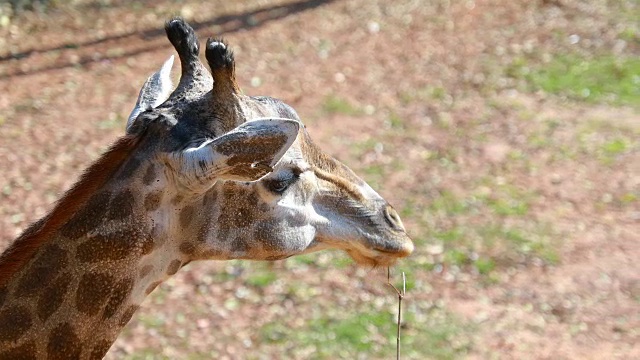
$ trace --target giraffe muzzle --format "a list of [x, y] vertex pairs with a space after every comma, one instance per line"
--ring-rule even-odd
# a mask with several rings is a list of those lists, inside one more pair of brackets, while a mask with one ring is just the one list
[[412, 241], [405, 235], [405, 238], [399, 241], [394, 239], [395, 240], [389, 240], [389, 245], [385, 247], [381, 247], [375, 248], [373, 250], [383, 255], [398, 258], [403, 258], [411, 255], [414, 250], [414, 245]]

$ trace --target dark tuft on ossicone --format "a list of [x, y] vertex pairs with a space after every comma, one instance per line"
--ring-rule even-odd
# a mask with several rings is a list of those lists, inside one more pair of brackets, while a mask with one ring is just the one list
[[205, 55], [211, 69], [214, 73], [217, 69], [226, 68], [234, 68], [234, 57], [233, 53], [223, 39], [215, 38], [209, 38], [207, 41]]
[[214, 81], [214, 86], [213, 91], [216, 97], [220, 98], [239, 93], [240, 89], [235, 79], [235, 62], [233, 53], [227, 44], [221, 38], [208, 38], [206, 46], [205, 55], [211, 71]]
[[180, 107], [184, 102], [184, 98], [195, 98], [211, 90], [213, 82], [211, 76], [199, 59], [199, 46], [198, 39], [192, 27], [181, 18], [177, 17], [165, 22], [165, 28], [168, 38], [178, 53], [181, 65], [181, 75], [179, 84], [174, 91], [165, 102], [166, 106]]
[[168, 38], [178, 53], [181, 60], [189, 60], [193, 57], [197, 58], [199, 51], [199, 46], [197, 37], [192, 27], [181, 18], [177, 17], [170, 20], [165, 23], [165, 29]]

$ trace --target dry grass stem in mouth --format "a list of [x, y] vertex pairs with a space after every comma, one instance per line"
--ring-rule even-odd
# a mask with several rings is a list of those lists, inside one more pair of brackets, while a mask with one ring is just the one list
[[387, 284], [393, 288], [396, 293], [398, 297], [398, 302], [397, 325], [396, 359], [400, 360], [401, 338], [401, 323], [402, 305], [402, 301], [406, 294], [406, 279], [405, 274], [406, 273], [402, 272], [402, 292], [392, 284], [390, 280], [390, 267], [387, 267]]

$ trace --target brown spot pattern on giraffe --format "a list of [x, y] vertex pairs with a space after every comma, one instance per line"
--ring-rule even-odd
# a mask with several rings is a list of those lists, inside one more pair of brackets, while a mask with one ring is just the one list
[[156, 178], [157, 177], [154, 164], [150, 164], [147, 169], [144, 175], [142, 180], [144, 185], [150, 185]]
[[6, 296], [8, 292], [6, 288], [2, 287], [1, 289], [0, 287], [0, 309], [1, 309], [3, 305], [6, 298]]
[[82, 344], [78, 336], [74, 333], [73, 328], [70, 323], [62, 323], [52, 330], [49, 336], [47, 347], [47, 352], [48, 360], [62, 360], [79, 359], [82, 349]]
[[140, 245], [140, 251], [142, 255], [146, 255], [152, 252], [156, 245], [152, 236], [150, 235], [145, 234], [141, 236]]
[[60, 271], [67, 266], [67, 255], [66, 251], [56, 245], [52, 244], [42, 249], [20, 280], [17, 290], [16, 295], [20, 297], [27, 297], [36, 295], [42, 287], [54, 280]]
[[145, 293], [147, 295], [149, 295], [156, 287], [162, 283], [162, 281], [157, 281], [152, 283], [146, 288]]
[[111, 202], [109, 208], [109, 212], [107, 218], [110, 220], [120, 220], [125, 219], [133, 215], [133, 204], [134, 200], [132, 192], [128, 188], [115, 196]]
[[161, 203], [162, 198], [164, 194], [160, 191], [155, 191], [150, 193], [145, 197], [144, 202], [144, 206], [147, 211], [154, 211], [158, 209]]
[[130, 320], [139, 307], [138, 305], [131, 305], [125, 311], [122, 316], [119, 323], [120, 326], [125, 326]]
[[150, 264], [143, 266], [139, 273], [139, 278], [143, 278], [147, 276], [154, 268], [154, 266]]
[[113, 290], [105, 308], [103, 315], [103, 319], [107, 319], [112, 317], [121, 307], [124, 302], [130, 294], [134, 284], [134, 280], [132, 278], [128, 278], [121, 281], [117, 284]]
[[105, 191], [91, 197], [84, 207], [79, 210], [61, 229], [61, 234], [64, 236], [74, 240], [83, 236], [101, 224], [108, 210], [108, 206], [112, 193]]
[[187, 255], [193, 255], [195, 252], [195, 245], [191, 243], [187, 242], [180, 244], [179, 249], [181, 252]]
[[0, 342], [7, 341], [16, 341], [32, 326], [32, 319], [28, 309], [23, 306], [12, 306], [0, 312]]
[[76, 253], [76, 258], [80, 261], [86, 263], [90, 263], [108, 260], [113, 261], [121, 260], [127, 257], [131, 254], [135, 252], [137, 245], [135, 239], [135, 235], [123, 230], [119, 230], [115, 232], [107, 234], [99, 234], [91, 238], [78, 246]]
[[121, 229], [108, 234], [98, 234], [78, 246], [76, 253], [76, 258], [82, 262], [86, 263], [90, 263], [102, 261], [115, 261], [122, 260], [131, 255], [146, 254], [150, 253], [154, 247], [153, 240], [150, 235], [142, 233], [140, 229]]
[[46, 321], [51, 315], [57, 311], [64, 301], [68, 289], [71, 281], [71, 277], [69, 273], [64, 273], [41, 294], [38, 300], [36, 310], [38, 316], [41, 321]]
[[259, 202], [258, 208], [259, 212], [266, 213], [272, 210], [272, 208], [268, 203], [262, 202], [260, 204]]
[[37, 348], [34, 339], [22, 345], [12, 349], [6, 351], [0, 352], [0, 360], [36, 360], [36, 355]]
[[224, 241], [229, 237], [229, 231], [232, 229], [237, 229], [252, 226], [256, 221], [258, 198], [254, 192], [248, 192], [246, 187], [242, 187], [233, 183], [225, 184], [224, 191], [226, 207], [220, 214], [218, 220], [218, 232], [217, 236], [219, 240]]
[[172, 260], [168, 267], [166, 273], [170, 276], [176, 274], [177, 272], [180, 268], [182, 264], [182, 261], [178, 259]]
[[198, 242], [202, 243], [206, 242], [208, 233], [209, 233], [209, 224], [205, 222], [206, 223], [202, 224], [198, 232], [196, 237]]
[[285, 251], [292, 250], [290, 244], [283, 238], [282, 238], [278, 232], [273, 231], [274, 228], [276, 228], [277, 222], [273, 221], [267, 221], [259, 223], [255, 227], [253, 233], [253, 239], [262, 245], [265, 250], [271, 252], [277, 251], [281, 252]]
[[179, 216], [179, 220], [180, 224], [183, 228], [187, 228], [190, 224], [193, 218], [195, 212], [195, 208], [192, 206], [185, 206], [180, 212]]
[[81, 313], [92, 316], [98, 313], [108, 299], [115, 285], [115, 279], [111, 275], [99, 273], [88, 273], [83, 276], [80, 281], [76, 293], [76, 307]]

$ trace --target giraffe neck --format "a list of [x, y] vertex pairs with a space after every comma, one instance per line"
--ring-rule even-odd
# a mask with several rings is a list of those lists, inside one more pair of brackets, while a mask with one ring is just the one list
[[16, 272], [0, 289], [0, 359], [9, 358], [49, 358], [62, 354], [67, 358], [102, 358], [147, 295], [160, 283], [176, 272], [188, 259], [176, 251], [153, 251], [168, 243], [144, 214], [144, 197], [137, 197], [129, 188], [116, 193], [107, 188], [93, 196], [79, 212], [42, 244], [25, 266]]
[[140, 160], [125, 157], [132, 149], [129, 143], [121, 148], [114, 148], [89, 168], [85, 175], [61, 200], [51, 213], [26, 231], [0, 258], [0, 359], [13, 359], [102, 358], [147, 294], [161, 282], [174, 273], [187, 261], [186, 257], [166, 247], [170, 244], [146, 209], [144, 193], [138, 188], [149, 182], [141, 175]]

